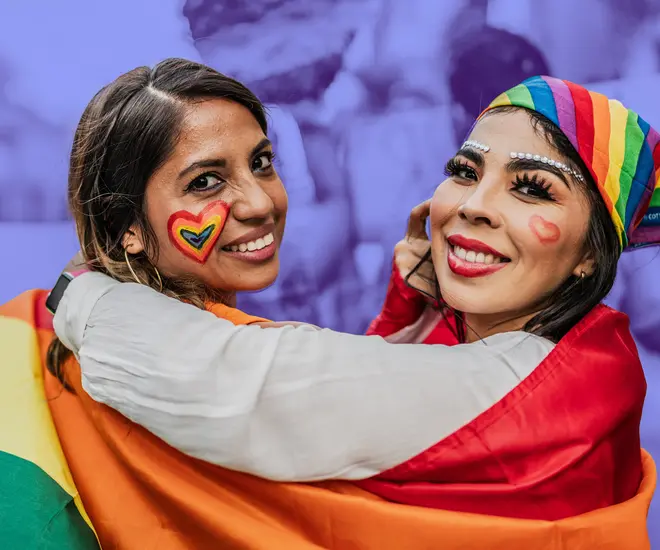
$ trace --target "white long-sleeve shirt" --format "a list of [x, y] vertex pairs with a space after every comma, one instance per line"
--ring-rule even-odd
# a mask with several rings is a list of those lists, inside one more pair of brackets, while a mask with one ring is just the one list
[[502, 398], [534, 370], [552, 349], [552, 342], [520, 331], [495, 335], [477, 343], [449, 347], [440, 345], [391, 344], [377, 336], [360, 336], [304, 327], [263, 328], [256, 326], [239, 326], [137, 284], [119, 283], [99, 273], [87, 273], [72, 281], [65, 293], [54, 320], [55, 331], [64, 344], [75, 353], [80, 362], [83, 388], [95, 400], [110, 406], [186, 454], [229, 468], [276, 480], [366, 479], [408, 460], [465, 425]]

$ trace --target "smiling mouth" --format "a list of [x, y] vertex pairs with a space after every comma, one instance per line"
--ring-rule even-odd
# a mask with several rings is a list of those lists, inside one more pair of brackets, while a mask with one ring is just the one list
[[486, 265], [491, 265], [510, 262], [509, 258], [493, 255], [495, 254], [474, 251], [463, 248], [457, 245], [453, 245], [449, 244], [452, 254], [461, 260], [467, 263]]
[[[447, 261], [449, 269], [456, 275], [467, 278], [475, 278], [487, 276], [497, 272], [504, 268], [511, 261], [509, 258], [501, 256], [489, 251], [493, 249], [482, 244], [476, 245], [483, 249], [479, 251], [473, 250], [448, 242], [447, 255]], [[482, 251], [485, 247], [486, 251]]]
[[223, 247], [222, 250], [229, 252], [252, 252], [261, 250], [272, 245], [275, 241], [274, 234], [271, 232], [264, 236], [254, 240]]

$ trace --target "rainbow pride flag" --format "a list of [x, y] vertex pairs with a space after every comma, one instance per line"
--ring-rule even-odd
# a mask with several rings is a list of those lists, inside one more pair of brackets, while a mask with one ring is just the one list
[[[340, 550], [366, 549], [523, 550], [648, 550], [646, 518], [656, 479], [655, 465], [649, 455], [644, 454], [644, 478], [637, 495], [625, 503], [559, 521], [524, 520], [432, 509], [389, 503], [345, 481], [314, 484], [276, 483], [220, 468], [185, 456], [109, 408], [92, 401], [80, 386], [80, 371], [74, 360], [68, 364], [67, 374], [75, 393], [67, 392], [44, 368], [45, 351], [53, 335], [50, 316], [44, 309], [45, 291], [31, 291], [0, 307], [0, 355], [2, 368], [0, 442], [0, 548], [10, 550], [37, 548], [74, 550], [99, 548], [133, 550], [152, 548], [160, 550], [209, 549], [258, 549], [307, 550], [325, 548]], [[239, 324], [254, 322], [256, 318], [219, 306], [212, 311]]]
[[[86, 550], [100, 548], [92, 523], [83, 506], [61, 447], [46, 398], [43, 381], [43, 348], [52, 337], [52, 327], [41, 327], [35, 314], [40, 293], [33, 292], [24, 295], [0, 308], [0, 362], [3, 382], [0, 386], [0, 508], [0, 547], [6, 550], [39, 548], [48, 549]], [[48, 326], [49, 320], [44, 313], [41, 317]]]

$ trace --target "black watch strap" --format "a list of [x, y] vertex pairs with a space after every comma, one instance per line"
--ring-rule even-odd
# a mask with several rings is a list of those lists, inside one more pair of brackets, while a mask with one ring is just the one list
[[45, 303], [46, 307], [51, 314], [55, 315], [57, 309], [67, 287], [74, 277], [71, 273], [63, 272], [58, 279], [55, 285], [49, 294]]

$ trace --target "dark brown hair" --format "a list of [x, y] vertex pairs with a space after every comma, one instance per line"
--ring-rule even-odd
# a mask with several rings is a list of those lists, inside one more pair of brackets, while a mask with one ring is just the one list
[[[589, 170], [565, 134], [548, 118], [537, 112], [527, 110], [534, 128], [560, 155], [568, 160], [579, 173], [583, 175], [584, 181], [574, 179], [575, 184], [580, 187], [586, 198], [590, 207], [590, 217], [582, 252], [589, 255], [593, 260], [595, 269], [592, 275], [582, 278], [571, 276], [547, 298], [547, 306], [525, 324], [524, 330], [557, 342], [580, 320], [608, 295], [615, 281], [618, 262], [621, 252], [621, 245], [612, 219], [605, 202]], [[491, 112], [508, 112], [516, 107], [501, 107]]]
[[[186, 60], [171, 58], [163, 61], [152, 68], [139, 67], [121, 76], [98, 92], [85, 109], [76, 131], [71, 154], [68, 187], [69, 206], [74, 218], [84, 259], [90, 269], [104, 273], [122, 282], [135, 280], [124, 258], [123, 237], [130, 228], [137, 227], [144, 238], [145, 252], [131, 257], [131, 266], [139, 280], [160, 291], [161, 282], [154, 267], [158, 254], [157, 239], [146, 218], [144, 198], [147, 182], [155, 171], [165, 163], [174, 150], [187, 107], [192, 103], [216, 98], [229, 100], [247, 108], [267, 134], [267, 122], [263, 105], [255, 95], [242, 84], [204, 65]], [[212, 298], [213, 291], [192, 280], [162, 278], [162, 293], [184, 300], [203, 308], [206, 300]], [[56, 337], [48, 348], [47, 369], [65, 383], [61, 368], [70, 353]]]
[[[595, 270], [593, 274], [585, 278], [571, 276], [545, 298], [545, 307], [524, 325], [524, 331], [558, 342], [572, 327], [607, 296], [614, 283], [621, 250], [615, 227], [604, 201], [587, 167], [564, 133], [550, 120], [538, 112], [524, 109], [529, 116], [534, 129], [543, 138], [584, 177], [584, 181], [574, 179], [575, 185], [579, 187], [587, 199], [590, 209], [590, 217], [582, 252], [590, 255], [594, 262]], [[524, 108], [515, 106], [502, 106], [490, 110], [485, 116], [500, 113], [513, 112]], [[460, 312], [456, 312], [459, 332], [458, 336], [464, 334], [463, 317]], [[430, 250], [413, 271], [421, 266], [424, 261], [430, 261]], [[436, 281], [436, 296], [441, 298], [441, 291]], [[440, 299], [441, 307], [448, 307]]]

